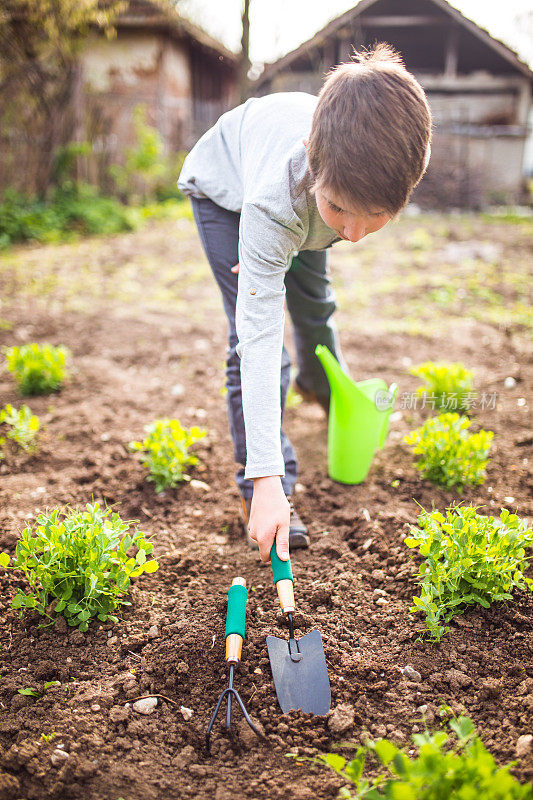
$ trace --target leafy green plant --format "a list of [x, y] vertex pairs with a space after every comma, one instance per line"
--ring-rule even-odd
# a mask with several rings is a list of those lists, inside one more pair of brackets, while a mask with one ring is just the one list
[[[533, 788], [529, 785], [522, 785], [508, 772], [515, 762], [499, 768], [491, 753], [487, 751], [472, 722], [468, 717], [459, 717], [448, 724], [457, 739], [452, 747], [449, 735], [444, 731], [438, 731], [432, 734], [427, 731], [411, 736], [419, 754], [411, 758], [393, 743], [386, 739], [370, 741], [358, 748], [354, 759], [348, 762], [343, 756], [333, 753], [323, 754], [313, 758], [298, 758], [299, 761], [307, 760], [330, 767], [346, 781], [354, 785], [355, 791], [344, 786], [340, 791], [340, 796], [346, 800], [445, 800], [474, 800], [479, 797], [485, 800], [532, 800]], [[388, 772], [369, 780], [363, 777], [366, 759], [369, 754], [375, 755]]]
[[410, 526], [410, 535], [403, 540], [410, 549], [417, 548], [425, 560], [419, 568], [421, 595], [413, 598], [414, 604], [409, 611], [425, 613], [427, 630], [432, 641], [438, 641], [450, 629], [445, 626], [455, 615], [462, 614], [467, 606], [479, 604], [487, 609], [493, 601], [512, 600], [513, 589], [533, 589], [533, 580], [525, 576], [529, 558], [524, 549], [533, 545], [533, 531], [526, 522], [503, 508], [498, 518], [479, 515], [477, 507], [467, 506], [448, 507], [445, 516], [438, 511], [424, 512], [417, 518], [418, 526]]
[[434, 362], [428, 361], [410, 369], [412, 375], [422, 378], [425, 382], [425, 386], [419, 387], [417, 391], [418, 395], [428, 397], [435, 408], [447, 410], [469, 411], [475, 401], [475, 393], [473, 389], [473, 372], [467, 369], [463, 363]]
[[[86, 505], [85, 510], [69, 510], [62, 512], [57, 508], [37, 516], [35, 532], [30, 526], [24, 529], [16, 546], [16, 553], [11, 566], [8, 554], [0, 552], [0, 566], [23, 572], [29, 584], [28, 592], [18, 590], [10, 604], [22, 614], [28, 610], [33, 610], [55, 622], [52, 612], [63, 615], [70, 626], [76, 626], [82, 631], [86, 631], [91, 620], [96, 617], [101, 621], [119, 621], [112, 613], [121, 605], [131, 605], [123, 597], [128, 591], [132, 579], [146, 572], [155, 572], [159, 566], [156, 560], [146, 560], [154, 546], [145, 539], [145, 534], [135, 529], [133, 521], [124, 521], [109, 508], [103, 509], [97, 503]], [[133, 547], [138, 548], [135, 557], [129, 556], [128, 551]]]
[[194, 426], [189, 429], [183, 428], [178, 419], [156, 419], [144, 429], [148, 435], [141, 441], [130, 442], [130, 450], [143, 452], [144, 457], [140, 463], [151, 472], [147, 480], [154, 481], [157, 494], [169, 487], [175, 487], [179, 482], [190, 479], [183, 469], [198, 463], [198, 457], [188, 452], [189, 448], [206, 435], [207, 431]]
[[[37, 690], [33, 687], [28, 687], [18, 690], [18, 693], [24, 696], [32, 696], [38, 698], [43, 696], [50, 687], [55, 686], [60, 686], [62, 682], [55, 680], [44, 682], [44, 686], [42, 691]], [[45, 739], [47, 741], [49, 740]]]
[[412, 446], [414, 454], [420, 456], [416, 466], [424, 478], [448, 488], [456, 487], [460, 493], [465, 485], [475, 485], [483, 483], [486, 477], [485, 469], [487, 464], [493, 433], [482, 429], [477, 433], [469, 434], [468, 429], [471, 423], [469, 419], [456, 413], [446, 413], [429, 419], [420, 427], [404, 437], [403, 441]]
[[[40, 425], [38, 417], [32, 414], [31, 410], [27, 405], [23, 405], [17, 410], [8, 403], [4, 408], [0, 409], [0, 424], [6, 424], [9, 428], [6, 436], [15, 442], [23, 449], [27, 451], [34, 452], [36, 449], [35, 439]], [[0, 460], [3, 456], [2, 447], [5, 443], [5, 438], [0, 436]]]
[[56, 347], [47, 343], [41, 345], [37, 343], [32, 343], [21, 346], [16, 346], [6, 349], [7, 367], [18, 383], [21, 394], [26, 395], [34, 395], [47, 394], [59, 390], [63, 383], [68, 378], [67, 361], [70, 354], [67, 348], [62, 346]]

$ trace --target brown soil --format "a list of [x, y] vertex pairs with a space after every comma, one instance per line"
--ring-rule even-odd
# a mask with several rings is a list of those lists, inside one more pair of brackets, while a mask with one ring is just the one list
[[[288, 752], [306, 755], [330, 750], [341, 741], [387, 736], [402, 745], [423, 725], [421, 705], [430, 724], [440, 725], [438, 710], [442, 703], [471, 716], [490, 750], [502, 764], [514, 759], [517, 737], [531, 731], [533, 700], [533, 595], [518, 592], [514, 602], [462, 615], [438, 646], [416, 642], [422, 621], [409, 613], [418, 565], [402, 542], [408, 523], [416, 522], [417, 506], [444, 508], [458, 497], [420, 480], [401, 436], [424, 418], [420, 411], [402, 411], [363, 485], [346, 487], [328, 479], [326, 465], [326, 422], [320, 407], [303, 404], [287, 411], [286, 427], [300, 455], [300, 485], [295, 504], [312, 533], [312, 548], [293, 554], [299, 635], [316, 627], [322, 632], [331, 683], [333, 708], [344, 703], [354, 708], [354, 723], [343, 733], [333, 733], [326, 718], [294, 713], [284, 716], [276, 703], [264, 636], [284, 633], [269, 569], [244, 544], [238, 518], [238, 499], [222, 388], [226, 327], [221, 309], [199, 319], [111, 303], [77, 315], [14, 297], [1, 311], [13, 328], [0, 332], [2, 345], [35, 339], [68, 345], [77, 370], [71, 382], [57, 396], [31, 399], [30, 406], [46, 425], [37, 456], [10, 456], [0, 468], [0, 548], [12, 551], [19, 531], [44, 507], [83, 504], [92, 498], [115, 504], [123, 518], [136, 518], [153, 539], [161, 569], [136, 581], [131, 604], [117, 625], [93, 624], [87, 635], [65, 628], [39, 629], [38, 619], [20, 618], [10, 608], [10, 599], [21, 580], [12, 572], [0, 571], [0, 798], [114, 800], [268, 798], [334, 798], [342, 782], [333, 772], [286, 758]], [[490, 512], [505, 506], [531, 517], [531, 439], [527, 405], [517, 405], [517, 398], [531, 398], [531, 366], [526, 351], [505, 329], [468, 321], [443, 337], [370, 334], [355, 330], [344, 311], [341, 334], [345, 355], [355, 377], [380, 376], [400, 384], [400, 392], [415, 390], [418, 380], [408, 375], [402, 358], [462, 360], [476, 370], [478, 390], [498, 391], [497, 407], [476, 413], [474, 424], [496, 432], [486, 483], [462, 495]], [[197, 449], [202, 461], [192, 475], [211, 486], [209, 491], [186, 484], [158, 496], [127, 446], [155, 416], [177, 416], [184, 425], [206, 425], [210, 437]], [[235, 682], [252, 716], [262, 724], [268, 743], [258, 742], [235, 714], [235, 737], [231, 739], [219, 723], [215, 728], [211, 758], [203, 751], [204, 731], [217, 698], [226, 684], [223, 639], [227, 589], [236, 574], [248, 578], [247, 641]], [[141, 717], [125, 705], [134, 698], [155, 693], [161, 697], [153, 715]], [[37, 699], [20, 695], [17, 690], [56, 679], [62, 682]], [[0, 374], [0, 401], [21, 404], [8, 374]], [[524, 757], [512, 771], [522, 780], [533, 778], [533, 763]], [[124, 252], [136, 253], [140, 234], [116, 238]], [[406, 680], [401, 670], [408, 663], [422, 674], [419, 684]], [[195, 283], [194, 292], [217, 294], [210, 279]], [[54, 765], [50, 756], [59, 747], [71, 755]], [[172, 230], [162, 227], [168, 254], [172, 253]], [[513, 390], [502, 387], [508, 374], [518, 379]], [[387, 605], [377, 604], [376, 588], [386, 592]], [[186, 389], [181, 397], [171, 395], [176, 382]], [[192, 718], [185, 720], [179, 707], [192, 708]]]

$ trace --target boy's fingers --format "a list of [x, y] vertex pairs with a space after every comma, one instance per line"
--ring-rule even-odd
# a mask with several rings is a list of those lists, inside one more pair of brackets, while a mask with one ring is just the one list
[[276, 549], [278, 557], [283, 561], [287, 561], [289, 557], [289, 525], [283, 525], [278, 528], [276, 539]]
[[257, 540], [261, 561], [266, 562], [270, 560], [270, 553], [272, 546], [274, 540], [272, 536], [267, 537], [260, 540]]
[[239, 263], [232, 267], [230, 271], [236, 274], [239, 272]]

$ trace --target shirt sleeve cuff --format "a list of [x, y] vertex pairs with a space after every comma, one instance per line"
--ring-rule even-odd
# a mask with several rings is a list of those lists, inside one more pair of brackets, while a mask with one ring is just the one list
[[268, 465], [251, 465], [247, 464], [245, 468], [245, 473], [244, 475], [245, 479], [251, 479], [269, 476], [285, 476], [285, 468], [284, 463], [282, 460], [280, 463]]

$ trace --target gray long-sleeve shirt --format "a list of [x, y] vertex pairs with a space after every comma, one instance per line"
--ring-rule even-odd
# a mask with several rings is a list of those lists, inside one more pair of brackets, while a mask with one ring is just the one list
[[308, 137], [317, 100], [312, 94], [295, 93], [279, 93], [251, 100], [221, 116], [217, 123], [203, 135], [186, 158], [177, 184], [183, 193], [208, 198], [227, 210], [240, 212], [238, 293], [236, 308], [237, 352], [241, 360], [241, 381], [247, 455], [245, 478], [285, 474], [280, 438], [281, 413], [280, 392], [280, 376], [284, 329], [285, 274], [290, 267], [293, 256], [301, 250], [321, 250], [339, 240], [337, 233], [322, 221], [314, 197], [309, 193], [308, 164], [303, 139]]

